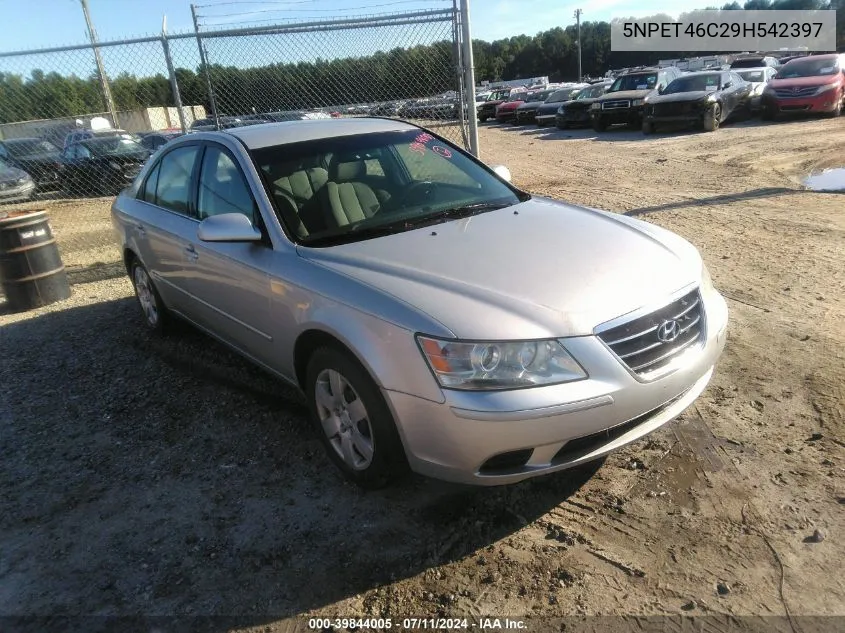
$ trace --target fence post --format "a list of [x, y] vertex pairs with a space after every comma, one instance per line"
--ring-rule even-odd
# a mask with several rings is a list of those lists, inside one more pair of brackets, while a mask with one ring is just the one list
[[97, 46], [98, 40], [94, 26], [90, 16], [87, 0], [81, 0], [81, 4], [86, 22], [90, 40], [92, 45], [96, 65], [106, 106], [112, 118], [112, 125], [116, 128], [120, 127], [117, 112], [108, 81], [99, 47]]
[[461, 13], [462, 41], [463, 50], [462, 61], [464, 68], [464, 78], [466, 101], [466, 106], [468, 113], [470, 153], [480, 159], [477, 112], [475, 105], [475, 77], [470, 22], [469, 0], [460, 0]]
[[169, 76], [173, 96], [179, 119], [181, 129], [183, 134], [187, 133], [187, 127], [177, 79], [170, 52], [169, 43], [166, 34], [166, 16], [162, 25], [162, 35], [161, 40]]
[[196, 38], [199, 50], [200, 59], [202, 64], [206, 80], [210, 106], [215, 124], [215, 129], [220, 130], [220, 124], [216, 104], [212, 81], [208, 64], [199, 29], [195, 4], [190, 5], [192, 14]]

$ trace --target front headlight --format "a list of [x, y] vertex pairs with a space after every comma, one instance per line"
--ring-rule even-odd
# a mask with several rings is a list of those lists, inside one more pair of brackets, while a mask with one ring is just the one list
[[631, 106], [634, 107], [641, 106], [643, 103], [643, 99], [635, 99], [631, 101]]
[[442, 387], [463, 390], [499, 390], [557, 384], [586, 378], [587, 374], [557, 340], [490, 342], [473, 342], [436, 339], [418, 335], [420, 347], [430, 367]]
[[597, 102], [591, 105], [591, 109], [593, 110], [597, 110], [601, 109], [601, 104]]
[[821, 94], [828, 91], [834, 90], [839, 86], [835, 82], [830, 84], [826, 84], [818, 87], [816, 93], [817, 94]]

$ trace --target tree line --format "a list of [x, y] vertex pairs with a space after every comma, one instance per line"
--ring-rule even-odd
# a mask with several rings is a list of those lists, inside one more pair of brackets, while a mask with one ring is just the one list
[[[456, 84], [453, 42], [443, 41], [427, 45], [399, 48], [365, 57], [273, 64], [248, 68], [215, 64], [212, 54], [209, 69], [219, 114], [231, 114], [325, 107], [428, 96], [453, 90]], [[477, 82], [548, 76], [552, 81], [575, 80], [578, 74], [576, 25], [542, 31], [534, 36], [520, 35], [491, 42], [473, 40], [473, 51]], [[28, 77], [12, 73], [0, 73], [0, 123], [57, 118], [107, 111], [98, 76], [94, 74], [85, 77], [33, 70]], [[588, 22], [581, 23], [582, 74], [601, 77], [608, 69], [656, 63], [658, 59], [696, 55], [694, 51], [671, 53], [611, 51], [609, 22]], [[108, 80], [117, 111], [175, 105], [169, 79], [161, 74], [143, 77], [124, 72]], [[722, 10], [811, 9], [836, 9], [838, 51], [845, 45], [845, 0], [748, 0], [742, 5], [735, 1], [721, 6]], [[175, 72], [183, 104], [210, 107], [206, 78], [200, 69], [177, 68]], [[672, 19], [658, 14], [657, 20]]]

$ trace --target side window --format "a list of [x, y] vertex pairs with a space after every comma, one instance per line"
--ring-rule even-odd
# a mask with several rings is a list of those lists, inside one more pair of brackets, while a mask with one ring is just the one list
[[158, 179], [156, 187], [156, 204], [160, 206], [185, 215], [189, 213], [190, 188], [191, 178], [199, 147], [195, 145], [178, 148], [166, 154], [160, 162], [158, 172]]
[[247, 216], [251, 221], [255, 222], [255, 203], [250, 190], [241, 172], [229, 154], [214, 146], [209, 146], [206, 150], [202, 163], [199, 186], [197, 209], [199, 219], [202, 220], [210, 216], [228, 213], [240, 213]]
[[161, 163], [158, 163], [150, 172], [147, 178], [144, 186], [142, 199], [152, 204], [156, 204], [156, 191]]

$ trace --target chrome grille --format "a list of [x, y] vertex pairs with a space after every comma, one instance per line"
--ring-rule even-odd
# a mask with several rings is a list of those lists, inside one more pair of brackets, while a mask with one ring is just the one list
[[606, 110], [615, 109], [624, 109], [630, 107], [630, 100], [610, 100], [602, 103], [602, 109]]
[[[622, 362], [639, 375], [645, 376], [664, 367], [673, 361], [677, 355], [702, 343], [704, 336], [704, 315], [699, 292], [697, 289], [655, 311], [599, 333], [599, 337], [614, 353]], [[673, 321], [677, 323], [677, 337], [668, 341], [661, 340], [658, 335], [662, 325]]]
[[793, 89], [794, 88], [775, 89], [776, 96], [780, 98], [799, 98], [812, 96], [818, 91], [818, 86], [811, 86], [809, 87], [805, 87]]

